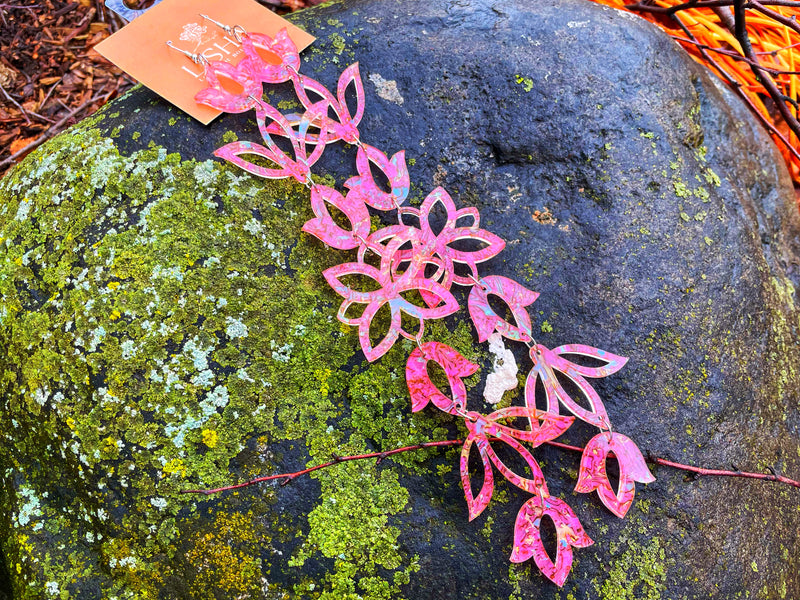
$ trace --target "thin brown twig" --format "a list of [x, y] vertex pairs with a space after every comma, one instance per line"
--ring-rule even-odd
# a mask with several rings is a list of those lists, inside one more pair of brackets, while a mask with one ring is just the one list
[[3, 95], [19, 109], [26, 120], [26, 124], [30, 125], [31, 122], [27, 112], [5, 89], [1, 84], [0, 86], [0, 91], [2, 91]]
[[[698, 50], [706, 61], [710, 65], [718, 72], [720, 76], [736, 94], [745, 102], [752, 112], [761, 122], [773, 136], [775, 136], [794, 157], [800, 160], [800, 153], [774, 124], [762, 114], [762, 112], [755, 105], [750, 97], [743, 91], [740, 83], [732, 78], [718, 62], [711, 57], [703, 47], [699, 47]], [[687, 37], [697, 42], [696, 37], [680, 18], [678, 14], [673, 14], [671, 17], [679, 26]], [[723, 15], [718, 15], [722, 21]]]
[[[221, 492], [239, 489], [259, 483], [281, 479], [281, 485], [285, 485], [300, 476], [344, 462], [369, 459], [376, 459], [380, 461], [392, 455], [426, 448], [454, 446], [463, 444], [463, 440], [458, 439], [423, 443], [394, 449], [388, 451], [346, 456], [336, 456], [330, 461], [299, 471], [260, 477], [242, 483], [210, 489], [203, 489], [181, 490], [181, 494], [196, 494], [209, 495]], [[646, 462], [689, 472], [699, 476], [722, 476], [754, 479], [782, 483], [795, 487], [800, 488], [800, 482], [775, 474], [754, 473], [701, 468], [671, 461], [658, 457], [649, 456]], [[561, 449], [582, 453], [584, 448], [554, 441], [550, 441], [545, 444]], [[495, 437], [489, 441], [498, 441]]]
[[[693, 45], [731, 58], [738, 61], [753, 65], [755, 63], [733, 51], [722, 48], [710, 46], [690, 39], [675, 35], [670, 35], [671, 38], [679, 42]], [[789, 71], [756, 65], [773, 75], [795, 75], [800, 74], [800, 71]]]
[[60, 128], [70, 119], [89, 106], [103, 97], [103, 94], [98, 94], [71, 111], [61, 119], [50, 127], [40, 136], [35, 140], [26, 146], [4, 160], [0, 162], [0, 169], [15, 162], [17, 158], [23, 156], [60, 132]]

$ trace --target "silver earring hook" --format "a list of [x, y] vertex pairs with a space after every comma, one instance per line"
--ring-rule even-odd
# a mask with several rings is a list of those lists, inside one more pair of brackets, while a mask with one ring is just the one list
[[200, 16], [214, 24], [220, 28], [228, 34], [234, 36], [238, 42], [241, 42], [243, 37], [247, 32], [242, 26], [238, 25], [230, 26], [217, 21], [213, 19], [209, 16], [205, 14], [200, 13]]
[[201, 65], [207, 65], [211, 62], [205, 57], [200, 54], [195, 54], [183, 49], [179, 48], [173, 44], [171, 40], [165, 42], [169, 47], [185, 55], [196, 64]]

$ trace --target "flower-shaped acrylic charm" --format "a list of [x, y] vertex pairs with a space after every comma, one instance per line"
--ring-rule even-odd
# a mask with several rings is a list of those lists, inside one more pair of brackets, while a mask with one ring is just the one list
[[[410, 183], [410, 179], [405, 160], [405, 151], [398, 152], [390, 159], [378, 149], [366, 144], [359, 145], [356, 161], [356, 165], [359, 176], [350, 178], [343, 185], [354, 192], [368, 205], [379, 210], [391, 210], [401, 205], [408, 196]], [[388, 192], [380, 189], [374, 180], [371, 172], [370, 163], [384, 173], [392, 189]]]
[[[253, 76], [247, 69], [222, 61], [212, 61], [205, 66], [205, 79], [208, 87], [195, 94], [195, 101], [226, 113], [239, 113], [251, 110], [258, 104], [258, 99], [264, 94], [261, 82]], [[225, 78], [234, 82], [242, 87], [242, 91], [237, 94], [232, 93], [225, 89], [220, 81], [220, 77]]]
[[[520, 563], [533, 558], [536, 565], [546, 577], [560, 587], [565, 581], [572, 566], [573, 556], [572, 547], [586, 547], [593, 544], [574, 512], [563, 500], [544, 494], [532, 497], [521, 508], [516, 519], [513, 549], [510, 558], [511, 562]], [[550, 517], [555, 525], [557, 536], [557, 553], [554, 561], [548, 555], [541, 538], [541, 521], [544, 516]]]
[[[579, 344], [569, 344], [550, 350], [541, 345], [534, 346], [529, 353], [534, 365], [527, 378], [525, 394], [527, 406], [535, 406], [536, 379], [541, 379], [545, 392], [546, 411], [559, 415], [559, 403], [563, 405], [579, 419], [605, 430], [611, 427], [606, 410], [598, 394], [585, 378], [595, 378], [604, 377], [617, 371], [627, 362], [626, 358], [595, 348]], [[589, 406], [588, 410], [581, 406], [570, 397], [556, 377], [555, 371], [560, 372], [573, 383], [584, 397]], [[582, 355], [605, 362], [602, 367], [588, 367], [574, 363], [562, 357], [562, 353]]]
[[[413, 350], [407, 361], [406, 372], [406, 379], [412, 403], [412, 412], [417, 412], [421, 410], [431, 402], [439, 409], [450, 414], [457, 414], [459, 410], [464, 410], [467, 396], [466, 389], [462, 379], [475, 373], [479, 369], [478, 365], [469, 361], [451, 347], [439, 342], [427, 342]], [[442, 367], [448, 380], [451, 390], [451, 398], [443, 394], [431, 381], [428, 374], [427, 366], [429, 361], [433, 361]]]
[[[632, 504], [635, 493], [635, 481], [648, 484], [656, 480], [650, 472], [639, 449], [630, 438], [618, 433], [604, 432], [595, 436], [585, 447], [581, 460], [578, 481], [574, 491], [581, 493], [588, 493], [597, 490], [599, 498], [608, 509], [618, 517], [623, 518]], [[614, 491], [606, 473], [606, 460], [608, 455], [613, 453], [619, 463], [619, 484], [617, 492]]]
[[[291, 39], [285, 27], [276, 34], [274, 39], [266, 35], [258, 33], [243, 33], [241, 42], [245, 57], [239, 62], [239, 67], [245, 69], [257, 80], [264, 83], [276, 84], [287, 81], [295, 75], [300, 67], [300, 57], [295, 44]], [[265, 60], [258, 51], [259, 47], [276, 58], [276, 62]]]
[[[513, 280], [500, 276], [488, 276], [479, 280], [471, 290], [468, 300], [469, 313], [476, 328], [480, 342], [485, 342], [494, 331], [512, 340], [526, 342], [531, 341], [531, 324], [529, 315], [525, 307], [533, 303], [538, 298], [539, 293], [529, 290]], [[510, 308], [517, 325], [512, 325], [497, 315], [491, 307], [488, 298], [490, 294], [494, 295], [502, 299]]]
[[[431, 280], [406, 276], [393, 283], [389, 273], [385, 273], [370, 265], [358, 262], [341, 264], [322, 272], [327, 281], [344, 300], [337, 314], [340, 321], [350, 325], [358, 325], [360, 344], [366, 358], [371, 362], [378, 359], [391, 348], [400, 335], [410, 339], [416, 339], [422, 336], [425, 320], [442, 318], [451, 314], [459, 309], [458, 303], [450, 292]], [[370, 336], [372, 321], [383, 305], [389, 306], [391, 317], [390, 326], [385, 336], [376, 346], [372, 346]], [[411, 290], [425, 290], [437, 296], [440, 302], [436, 308], [420, 307], [405, 299], [401, 294]], [[380, 289], [364, 292], [352, 289], [343, 283], [340, 278], [347, 275], [361, 275], [371, 279], [378, 283]], [[420, 320], [420, 331], [414, 335], [403, 330], [401, 311]], [[347, 311], [352, 305], [358, 303], [367, 305], [360, 317], [352, 318], [347, 316]]]
[[[493, 419], [520, 415], [510, 413], [506, 408], [486, 417], [474, 411], [464, 414], [465, 424], [469, 432], [462, 449], [460, 464], [462, 484], [469, 509], [470, 520], [476, 518], [487, 506], [492, 496], [494, 485], [492, 465], [512, 484], [532, 494], [547, 494], [547, 489], [544, 477], [537, 462], [527, 449], [516, 439], [527, 440], [533, 435], [530, 431], [516, 429], [496, 423]], [[514, 449], [532, 470], [533, 478], [523, 477], [506, 466], [493, 450], [489, 437], [493, 437]], [[477, 447], [484, 467], [484, 481], [478, 496], [473, 496], [469, 472], [469, 457], [473, 445]], [[566, 428], [573, 421], [554, 416], [562, 422], [555, 426]], [[523, 407], [514, 407], [527, 413], [528, 409]]]
[[[320, 100], [313, 100], [308, 92], [312, 93], [320, 99], [325, 101], [336, 116], [335, 120], [326, 114], [319, 126], [324, 122], [324, 126], [328, 129], [327, 144], [341, 140], [353, 144], [357, 143], [359, 139], [359, 133], [357, 128], [363, 116], [365, 95], [363, 85], [360, 76], [358, 63], [354, 63], [345, 69], [339, 78], [336, 96], [316, 80], [301, 75], [294, 79], [296, 93], [304, 107], [308, 108]], [[356, 102], [355, 114], [351, 114], [346, 101], [347, 88], [352, 85], [354, 90]]]
[[[326, 186], [316, 185], [311, 188], [311, 206], [316, 218], [308, 221], [303, 225], [302, 230], [313, 235], [331, 247], [342, 250], [347, 250], [359, 247], [363, 239], [369, 236], [371, 225], [368, 211], [366, 205], [362, 202], [349, 196], [344, 197], [336, 190]], [[350, 222], [350, 230], [346, 230], [339, 226], [332, 218], [326, 204], [331, 205], [343, 213]]]

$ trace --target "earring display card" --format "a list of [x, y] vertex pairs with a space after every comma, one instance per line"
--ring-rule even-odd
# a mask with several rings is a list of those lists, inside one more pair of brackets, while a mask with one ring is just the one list
[[311, 44], [315, 38], [252, 0], [164, 0], [95, 47], [99, 53], [146, 86], [204, 124], [210, 123], [221, 111], [196, 103], [193, 96], [207, 86], [204, 66], [193, 62], [190, 58], [167, 45], [167, 40], [181, 50], [200, 55], [209, 61], [223, 61], [235, 65], [243, 58], [242, 46], [237, 38], [199, 15], [205, 14], [217, 21], [231, 26], [240, 25], [251, 31], [262, 33], [272, 37], [285, 28], [299, 51]]

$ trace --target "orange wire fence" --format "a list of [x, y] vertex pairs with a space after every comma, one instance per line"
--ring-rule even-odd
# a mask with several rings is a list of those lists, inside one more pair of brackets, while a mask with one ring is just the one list
[[800, 24], [796, 19], [800, 14], [800, 2], [786, 0], [760, 1], [730, 0], [697, 0], [685, 2], [673, 0], [645, 0], [635, 4], [626, 3], [622, 0], [593, 0], [598, 3], [633, 12], [656, 24], [677, 41], [694, 59], [708, 67], [740, 96], [769, 130], [781, 150], [795, 184], [800, 186], [800, 124], [797, 120], [800, 65]]

